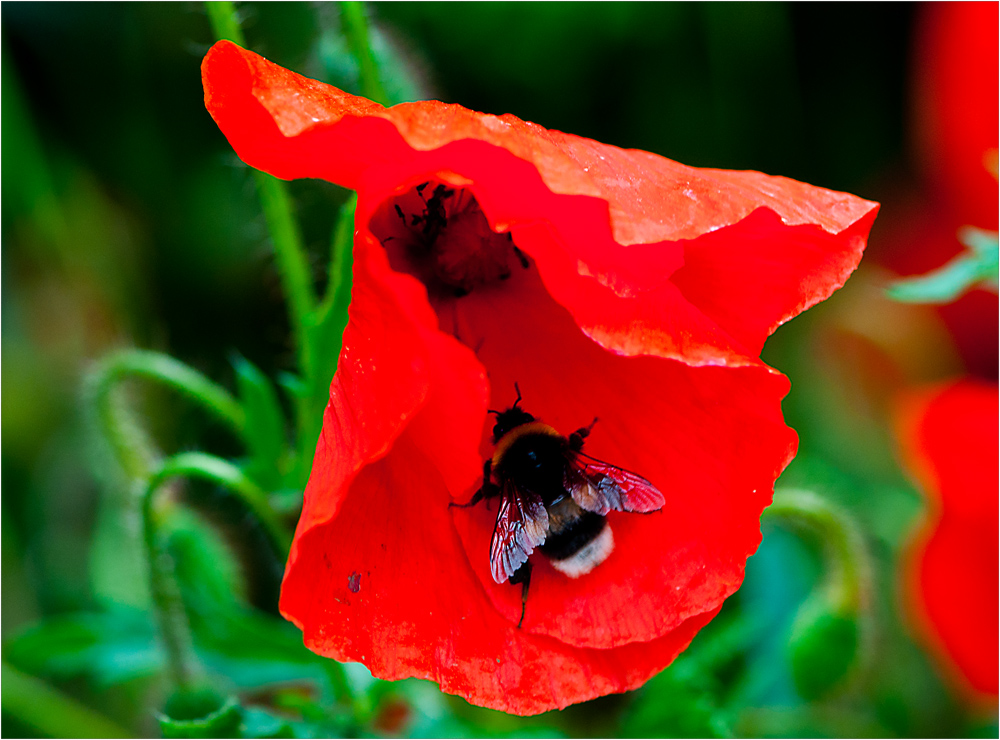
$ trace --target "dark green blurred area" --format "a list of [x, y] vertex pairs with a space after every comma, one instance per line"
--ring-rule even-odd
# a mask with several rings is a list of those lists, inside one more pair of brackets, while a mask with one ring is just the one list
[[[80, 401], [83, 372], [114, 347], [163, 349], [232, 389], [234, 351], [273, 377], [294, 369], [287, 313], [252, 178], [204, 110], [199, 65], [213, 39], [203, 6], [196, 3], [5, 3], [2, 9], [3, 77], [2, 301], [3, 639], [42, 618], [57, 618], [63, 641], [22, 639], [4, 659], [138, 734], [152, 734], [166, 695], [140, 567], [115, 552], [116, 510]], [[913, 6], [904, 4], [397, 3], [369, 6], [385, 88], [394, 101], [432, 97], [493, 113], [504, 113], [619, 146], [646, 149], [694, 166], [761, 170], [880, 200], [913, 186], [907, 143]], [[996, 732], [996, 720], [967, 712], [908, 634], [896, 594], [899, 556], [921, 509], [921, 500], [897, 465], [889, 420], [891, 396], [901, 386], [962, 371], [961, 361], [933, 311], [885, 302], [877, 269], [863, 268], [840, 294], [777, 332], [763, 356], [794, 382], [784, 413], [801, 438], [801, 452], [781, 482], [825, 495], [855, 517], [872, 558], [871, 607], [860, 630], [859, 658], [844, 680], [803, 689], [789, 645], [796, 613], [821, 576], [817, 544], [770, 523], [741, 590], [679, 660], [642, 690], [526, 721], [472, 708], [418, 681], [396, 688], [356, 676], [376, 733], [417, 735], [854, 736], [960, 736]], [[274, 618], [280, 567], [255, 549], [260, 534], [204, 491], [199, 516], [186, 511], [170, 533], [200, 656], [249, 705], [280, 708], [296, 734], [358, 732], [357, 728], [309, 720], [336, 689], [321, 661], [302, 650], [296, 630]], [[339, 9], [333, 5], [284, 3], [240, 5], [249, 46], [279, 64], [357, 93], [358, 77], [339, 32]], [[168, 395], [150, 390], [138, 397], [154, 438], [166, 450], [201, 449], [232, 457], [239, 452], [226, 432]], [[317, 282], [322, 281], [335, 216], [348, 193], [328, 183], [305, 181], [290, 186]], [[35, 734], [38, 728], [4, 710], [4, 735]], [[844, 648], [834, 627], [829, 645], [805, 646], [824, 659]], [[901, 246], [879, 242], [877, 225], [871, 249], [884, 255]], [[275, 730], [263, 714], [253, 719], [261, 736]], [[885, 343], [886, 325], [901, 327], [901, 341]]]

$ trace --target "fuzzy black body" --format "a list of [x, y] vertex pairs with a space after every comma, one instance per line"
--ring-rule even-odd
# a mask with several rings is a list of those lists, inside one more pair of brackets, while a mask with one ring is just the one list
[[548, 515], [548, 535], [538, 549], [552, 560], [563, 560], [576, 554], [595, 539], [606, 525], [606, 517], [583, 509], [575, 503], [565, 487], [568, 466], [575, 455], [568, 438], [555, 434], [551, 428], [532, 421], [526, 421], [514, 426], [508, 433], [515, 437], [510, 443], [497, 448], [502, 453], [493, 457], [492, 474], [497, 483], [497, 495], [506, 485], [517, 492], [532, 492], [540, 497]]

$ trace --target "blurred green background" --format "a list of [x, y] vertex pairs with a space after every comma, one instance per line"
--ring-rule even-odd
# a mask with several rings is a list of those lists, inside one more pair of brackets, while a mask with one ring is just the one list
[[[883, 202], [863, 268], [835, 298], [784, 326], [768, 343], [763, 358], [793, 379], [785, 417], [801, 436], [801, 452], [781, 483], [814, 491], [847, 511], [870, 558], [869, 606], [858, 618], [857, 638], [832, 632], [814, 646], [792, 624], [823, 575], [822, 548], [778, 519], [764, 521], [765, 544], [749, 564], [746, 584], [680, 660], [641, 690], [526, 721], [471, 707], [419, 681], [389, 686], [352, 667], [343, 675], [301, 649], [299, 633], [275, 616], [281, 569], [253, 523], [207, 485], [189, 493], [170, 526], [170, 541], [200, 658], [246, 709], [247, 734], [562, 735], [942, 736], [997, 735], [996, 717], [964, 705], [911, 636], [898, 596], [898, 559], [922, 509], [921, 497], [898, 466], [890, 419], [893, 394], [909, 384], [970, 372], [996, 380], [996, 298], [978, 291], [959, 320], [927, 307], [896, 305], [882, 296], [892, 271], [930, 270], [951, 254], [914, 263], [893, 208], [921, 202], [927, 188], [912, 151], [915, 32], [925, 8], [907, 4], [395, 3], [366, 6], [385, 87], [393, 102], [431, 97], [624, 146], [645, 149], [694, 166], [762, 170]], [[287, 313], [254, 183], [204, 109], [199, 64], [214, 38], [201, 3], [26, 3], [2, 5], [2, 418], [3, 634], [6, 665], [59, 691], [54, 714], [88, 707], [129, 733], [154, 734], [167, 693], [140, 564], [121, 552], [120, 488], [85, 413], [80, 384], [91, 364], [116, 347], [165, 350], [231, 389], [235, 352], [274, 378], [295, 369]], [[239, 4], [249, 47], [282, 65], [357, 93], [358, 71], [342, 35], [340, 8], [330, 3]], [[153, 387], [134, 393], [151, 436], [165, 450], [203, 449], [233, 458], [241, 449], [225, 428]], [[317, 280], [324, 271], [334, 221], [347, 192], [326, 182], [299, 181], [289, 188]], [[85, 734], [89, 725], [35, 717], [10, 698], [5, 665], [3, 735]], [[948, 331], [956, 319], [974, 339], [971, 352]], [[850, 667], [829, 666], [844, 654]]]

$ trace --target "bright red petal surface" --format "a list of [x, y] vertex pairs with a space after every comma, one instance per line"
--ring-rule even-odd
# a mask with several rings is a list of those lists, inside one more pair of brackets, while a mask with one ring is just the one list
[[[580, 333], [568, 312], [553, 301], [532, 271], [517, 273], [500, 287], [478, 289], [458, 303], [457, 334], [478, 350], [478, 358], [448, 334], [427, 330], [419, 283], [390, 269], [381, 246], [364, 229], [357, 242], [351, 319], [282, 593], [281, 611], [303, 629], [308, 647], [336, 659], [361, 661], [380, 677], [424, 676], [474, 702], [526, 715], [636, 686], [670, 662], [742, 581], [744, 562], [759, 544], [759, 514], [769, 501], [774, 478], [794, 453], [795, 435], [780, 421], [779, 400], [787, 391], [787, 379], [761, 365], [739, 368], [692, 367], [655, 357], [628, 358], [609, 353]], [[481, 463], [488, 450], [484, 366], [489, 369], [493, 407], [512, 403], [514, 378], [519, 378], [530, 410], [566, 432], [601, 416], [586, 450], [647, 475], [668, 495], [666, 510], [649, 515], [616, 515], [610, 520], [618, 544], [610, 559], [589, 575], [585, 589], [556, 573], [543, 558], [537, 563], [525, 625], [518, 631], [520, 589], [493, 584], [487, 559], [495, 509], [449, 509], [448, 502], [467, 500], [480, 481]], [[360, 575], [360, 590], [352, 593], [349, 583]]]
[[[306, 645], [318, 653], [344, 661], [361, 661], [378, 677], [393, 679], [416, 676], [435, 680], [445, 692], [461, 695], [473, 703], [519, 714], [534, 714], [609, 693], [634, 689], [670, 662], [717, 611], [699, 614], [657, 640], [610, 650], [585, 650], [519, 629], [498, 614], [484, 594], [451, 522], [446, 503], [451, 499], [436, 467], [419, 451], [407, 429], [386, 458], [366, 467], [350, 486], [337, 518], [298, 537], [298, 557], [290, 563], [282, 593], [282, 611], [303, 629]], [[322, 443], [317, 452], [317, 465], [321, 465], [328, 451]], [[354, 575], [361, 575], [356, 593], [348, 585]]]
[[[229, 42], [218, 42], [202, 62], [207, 108], [245, 162], [282, 178], [313, 177], [326, 179], [382, 199], [398, 189], [449, 171], [473, 186], [484, 212], [495, 230], [511, 229], [517, 243], [534, 257], [551, 294], [571, 311], [584, 331], [617, 351], [675, 357], [690, 363], [741, 364], [757, 355], [766, 335], [782, 322], [833, 293], [856, 266], [878, 205], [855, 197], [759, 173], [694, 169], [646, 152], [621, 149], [526, 123], [510, 115], [496, 117], [433, 101], [398, 105], [388, 109], [295, 74]], [[746, 240], [769, 247], [762, 255], [741, 247]], [[702, 285], [720, 288], [706, 304]], [[730, 291], [734, 281], [744, 284], [742, 291]]]
[[998, 689], [998, 577], [998, 468], [1000, 410], [996, 385], [965, 381], [908, 397], [904, 406], [902, 437], [909, 464], [925, 486], [930, 512], [925, 528], [915, 543], [909, 568], [909, 590], [921, 632], [957, 681], [967, 689], [996, 697]]
[[[566, 434], [599, 418], [584, 448], [587, 453], [644, 475], [666, 495], [663, 510], [649, 514], [612, 513], [608, 519], [617, 544], [609, 559], [586, 577], [586, 588], [556, 571], [545, 558], [537, 555], [523, 629], [582, 647], [606, 648], [657, 638], [692, 616], [717, 606], [742, 583], [744, 563], [760, 542], [759, 515], [771, 498], [773, 481], [794, 454], [795, 434], [781, 421], [780, 400], [788, 390], [788, 379], [762, 366], [738, 368], [693, 367], [654, 357], [626, 357], [608, 352], [579, 332], [570, 314], [549, 296], [532, 272], [515, 273], [499, 290], [477, 290], [458, 303], [458, 330], [488, 369], [492, 393], [490, 408], [506, 408], [515, 401], [514, 382], [519, 382], [524, 408]], [[482, 507], [454, 510], [455, 522], [473, 565], [485, 566], [497, 508]], [[495, 584], [486, 566], [473, 568], [496, 608], [516, 625], [521, 611], [520, 588]], [[491, 450], [484, 434], [482, 458]]]
[[[350, 318], [344, 336], [343, 349], [332, 385], [319, 446], [326, 454], [315, 458], [297, 534], [336, 516], [348, 485], [364, 466], [386, 455], [402, 429], [413, 431], [419, 448], [438, 466], [453, 491], [464, 491], [482, 471], [478, 458], [478, 443], [488, 392], [483, 368], [468, 348], [436, 330], [437, 319], [428, 306], [423, 286], [412, 277], [392, 272], [382, 250], [355, 250]], [[292, 563], [296, 558], [297, 540], [292, 549]]]

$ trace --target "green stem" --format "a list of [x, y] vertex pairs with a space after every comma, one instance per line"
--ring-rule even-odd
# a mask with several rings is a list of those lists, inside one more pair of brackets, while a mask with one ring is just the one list
[[237, 497], [262, 525], [277, 550], [283, 555], [287, 555], [292, 539], [291, 534], [271, 509], [266, 492], [249, 479], [238, 467], [223, 459], [200, 452], [188, 452], [177, 454], [165, 460], [150, 478], [147, 490], [154, 491], [172, 478], [183, 477], [201, 478], [224, 487]]
[[776, 490], [772, 504], [764, 513], [765, 517], [783, 519], [792, 525], [814, 534], [822, 544], [824, 554], [825, 596], [831, 606], [842, 613], [855, 613], [863, 607], [870, 578], [870, 569], [867, 552], [860, 532], [850, 516], [839, 507], [809, 491], [790, 489]]
[[332, 236], [327, 286], [322, 302], [315, 310], [307, 327], [315, 353], [315, 362], [303, 379], [295, 408], [296, 418], [298, 471], [296, 477], [304, 483], [307, 477], [323, 421], [323, 415], [329, 396], [330, 383], [336, 369], [348, 316], [348, 307], [351, 297], [354, 223], [357, 195], [352, 193], [341, 209]]
[[359, 66], [362, 95], [379, 103], [387, 104], [387, 97], [383, 88], [370, 42], [369, 27], [364, 4], [356, 0], [343, 0], [341, 4], [344, 29], [351, 52]]
[[122, 380], [133, 377], [157, 381], [181, 393], [205, 408], [242, 438], [245, 422], [245, 414], [237, 401], [229, 392], [189, 366], [165, 354], [142, 350], [120, 350], [103, 359], [87, 379], [87, 394], [96, 411], [98, 420], [118, 459], [129, 476], [133, 478], [144, 478], [147, 474], [154, 456], [142, 430], [133, 424], [113, 392]]
[[[315, 353], [305, 326], [316, 304], [315, 290], [302, 238], [292, 212], [292, 203], [284, 183], [265, 172], [254, 170], [257, 189], [275, 252], [279, 274], [286, 297], [289, 302], [294, 340], [300, 365], [307, 374], [314, 364]], [[235, 4], [231, 2], [206, 2], [206, 9], [215, 36], [220, 39], [228, 39], [246, 48]]]
[[194, 684], [201, 672], [194, 655], [191, 633], [170, 554], [160, 545], [159, 536], [161, 518], [155, 506], [159, 494], [171, 480], [182, 477], [200, 478], [218, 484], [233, 493], [264, 527], [277, 550], [285, 556], [290, 548], [291, 535], [272, 511], [267, 500], [267, 494], [228, 461], [201, 452], [188, 452], [175, 455], [165, 460], [150, 476], [144, 490], [141, 510], [150, 589], [167, 658], [168, 673], [173, 684], [178, 687], [188, 687]]
[[104, 737], [125, 738], [134, 736], [131, 732], [53, 688], [41, 680], [21, 672], [3, 662], [2, 667], [2, 698], [3, 712], [39, 732], [42, 736], [57, 737]]
[[357, 203], [357, 193], [352, 193], [341, 209], [331, 242], [331, 248], [327, 287], [322, 304], [319, 309], [320, 313], [326, 314], [332, 311], [345, 314], [342, 324], [346, 324], [346, 310], [350, 301], [352, 278], [354, 219]]
[[245, 48], [246, 44], [234, 3], [227, 0], [217, 0], [204, 3], [215, 37], [220, 40], [227, 39]]
[[160, 635], [165, 650], [168, 676], [173, 686], [183, 688], [192, 686], [200, 676], [200, 669], [194, 653], [193, 640], [176, 577], [172, 558], [159, 542], [159, 531], [162, 523], [160, 514], [154, 506], [158, 491], [162, 490], [163, 480], [154, 474], [147, 484], [143, 494], [141, 510], [143, 537], [147, 559], [150, 592], [152, 597]]
[[266, 173], [254, 170], [254, 174], [261, 203], [274, 247], [279, 273], [290, 308], [294, 340], [298, 350], [300, 366], [308, 374], [314, 366], [315, 354], [305, 327], [316, 304], [316, 298], [308, 262], [300, 233], [292, 213], [292, 204], [284, 183]]

